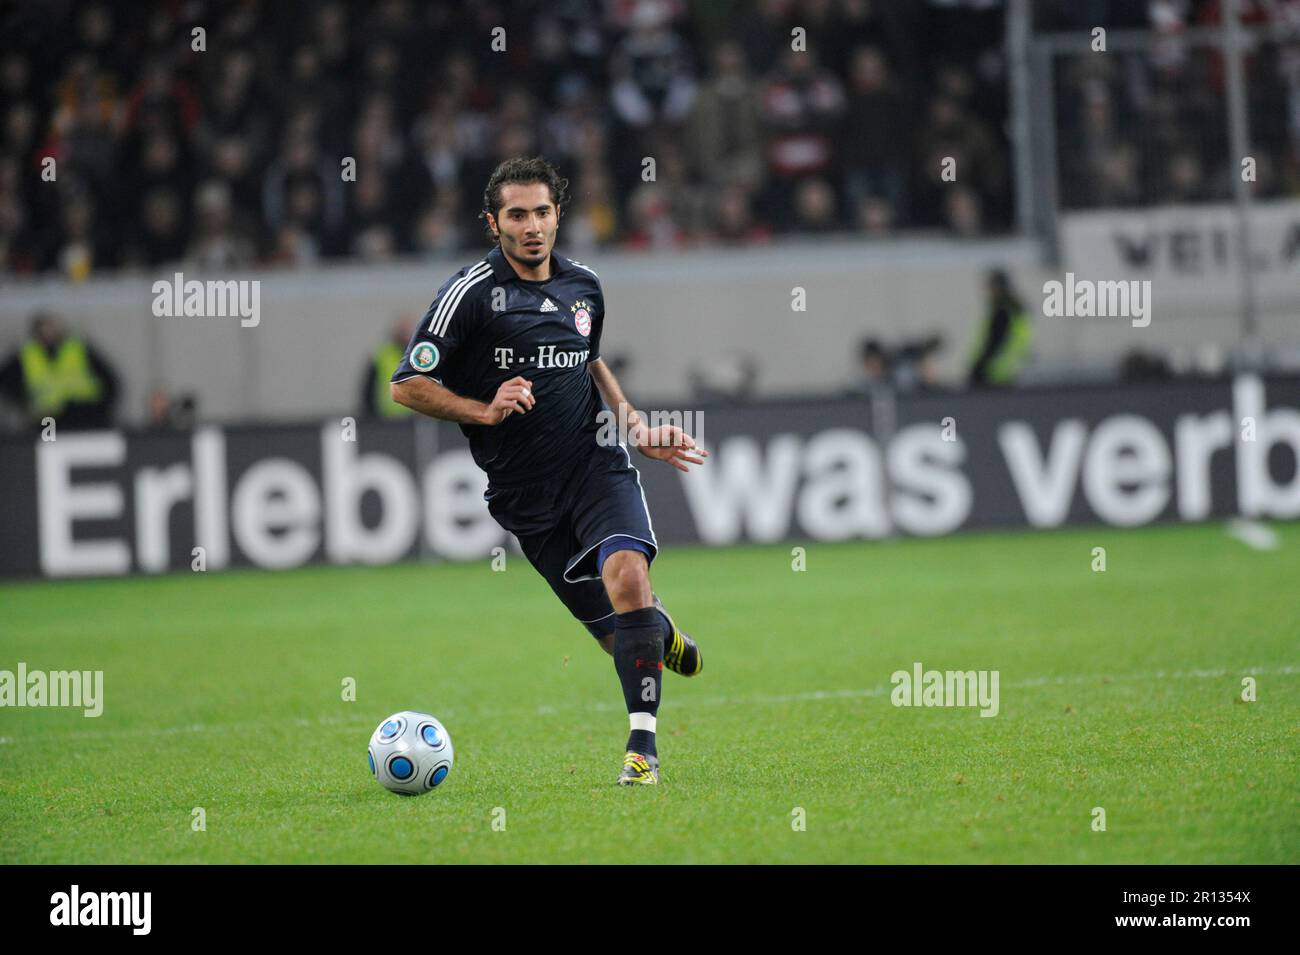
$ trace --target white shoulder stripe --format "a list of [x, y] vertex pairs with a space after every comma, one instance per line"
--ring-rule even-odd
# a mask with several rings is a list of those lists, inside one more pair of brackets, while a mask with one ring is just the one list
[[444, 315], [449, 317], [456, 307], [452, 300], [459, 301], [457, 293], [461, 291], [476, 278], [490, 272], [490, 264], [484, 260], [474, 266], [462, 277], [449, 286], [442, 300], [437, 307], [428, 327], [429, 331], [434, 334], [442, 334], [445, 329]]
[[439, 335], [445, 334], [453, 315], [461, 300], [470, 288], [491, 277], [491, 269], [477, 276], [470, 281], [461, 286], [441, 322]]
[[597, 273], [592, 269], [578, 261], [570, 259], [569, 261], [574, 265], [587, 271], [594, 276], [598, 278]]
[[474, 280], [490, 271], [490, 266], [485, 259], [472, 267], [467, 273], [449, 286], [437, 308], [429, 326], [429, 331], [434, 334], [441, 334], [445, 332], [450, 315], [454, 312], [455, 304], [459, 301], [458, 294]]

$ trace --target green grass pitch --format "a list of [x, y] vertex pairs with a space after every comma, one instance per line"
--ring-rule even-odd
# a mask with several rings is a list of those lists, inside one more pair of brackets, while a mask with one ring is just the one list
[[[615, 787], [628, 725], [611, 661], [566, 613], [521, 556], [497, 573], [487, 563], [176, 575], [115, 580], [23, 583], [0, 586], [0, 669], [103, 669], [105, 709], [98, 719], [67, 709], [0, 709], [0, 862], [783, 862], [1300, 863], [1297, 756], [1300, 742], [1300, 524], [1279, 524], [1280, 549], [1253, 551], [1215, 525], [967, 535], [944, 539], [806, 545], [806, 571], [792, 572], [791, 545], [726, 549], [668, 548], [653, 565], [654, 589], [705, 650], [705, 672], [689, 681], [667, 672], [659, 731], [664, 781], [657, 789]], [[396, 798], [375, 784], [366, 766], [366, 739], [383, 716], [407, 708], [435, 713], [453, 734], [457, 765], [442, 788], [416, 799]], [[1000, 713], [985, 719], [973, 708], [893, 707], [889, 675], [918, 661], [933, 669], [1000, 671]], [[1257, 701], [1241, 701], [1243, 677], [1256, 677]], [[1106, 572], [1091, 570], [1093, 547], [1106, 548]], [[344, 678], [356, 679], [356, 702], [342, 700]], [[1093, 831], [1093, 807], [1105, 809], [1106, 832]], [[192, 829], [193, 808], [205, 809], [206, 831]]]

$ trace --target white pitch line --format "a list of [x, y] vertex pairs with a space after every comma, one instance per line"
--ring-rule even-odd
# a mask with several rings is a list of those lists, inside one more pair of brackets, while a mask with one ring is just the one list
[[1226, 533], [1254, 550], [1265, 551], [1277, 550], [1280, 546], [1279, 536], [1273, 528], [1262, 522], [1244, 518], [1235, 518], [1226, 524]]
[[[1240, 670], [1217, 670], [1157, 671], [1153, 674], [1131, 674], [1119, 676], [1102, 675], [1043, 677], [1030, 678], [1023, 681], [999, 684], [1005, 689], [1029, 689], [1049, 685], [1083, 685], [1152, 680], [1224, 678], [1233, 675], [1289, 675], [1300, 672], [1300, 667], [1285, 666], [1272, 670], [1256, 667]], [[894, 689], [892, 685], [861, 689], [850, 689], [830, 691], [823, 690], [792, 694], [749, 697], [690, 700], [682, 702], [708, 706], [734, 704], [739, 705], [772, 704], [840, 699], [870, 698], [889, 694]]]
[[[1034, 677], [1020, 681], [1000, 684], [1003, 689], [1031, 689], [1047, 686], [1067, 686], [1186, 679], [1220, 679], [1232, 676], [1289, 676], [1300, 672], [1300, 667], [1287, 665], [1274, 669], [1263, 668], [1163, 671], [1143, 674]], [[673, 708], [726, 706], [775, 705], [789, 703], [871, 698], [889, 695], [893, 686], [878, 686], [869, 688], [809, 691], [791, 694], [673, 700]], [[41, 739], [84, 739], [151, 736], [266, 729], [270, 721], [260, 720], [255, 722], [225, 723], [196, 723], [157, 729], [84, 730], [57, 731], [39, 734]], [[536, 715], [551, 716], [563, 711], [596, 712], [623, 712], [623, 704], [598, 702], [564, 704], [541, 704], [532, 709]], [[298, 728], [325, 728], [370, 724], [371, 720], [354, 717], [322, 717], [314, 720], [296, 718], [291, 721]], [[473, 708], [473, 717], [517, 716], [522, 709]], [[455, 718], [458, 709], [446, 709], [441, 712], [449, 721]], [[16, 741], [14, 737], [0, 737], [0, 744], [11, 744]]]

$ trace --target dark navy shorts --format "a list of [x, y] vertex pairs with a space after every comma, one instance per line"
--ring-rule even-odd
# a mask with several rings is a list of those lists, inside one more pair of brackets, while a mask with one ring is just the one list
[[603, 585], [596, 560], [601, 543], [619, 536], [630, 537], [648, 548], [647, 562], [653, 561], [658, 548], [638, 473], [622, 445], [613, 447], [595, 446], [593, 453], [545, 481], [514, 488], [489, 488], [484, 496], [490, 512], [500, 525], [517, 537], [525, 555], [573, 615], [597, 638], [614, 631], [614, 610]]

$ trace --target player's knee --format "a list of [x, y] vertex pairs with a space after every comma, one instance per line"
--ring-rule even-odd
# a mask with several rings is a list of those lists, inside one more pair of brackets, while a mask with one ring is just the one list
[[610, 600], [616, 605], [635, 609], [650, 604], [650, 585], [648, 573], [648, 565], [643, 554], [635, 551], [617, 551], [606, 560], [602, 571], [602, 575]]

